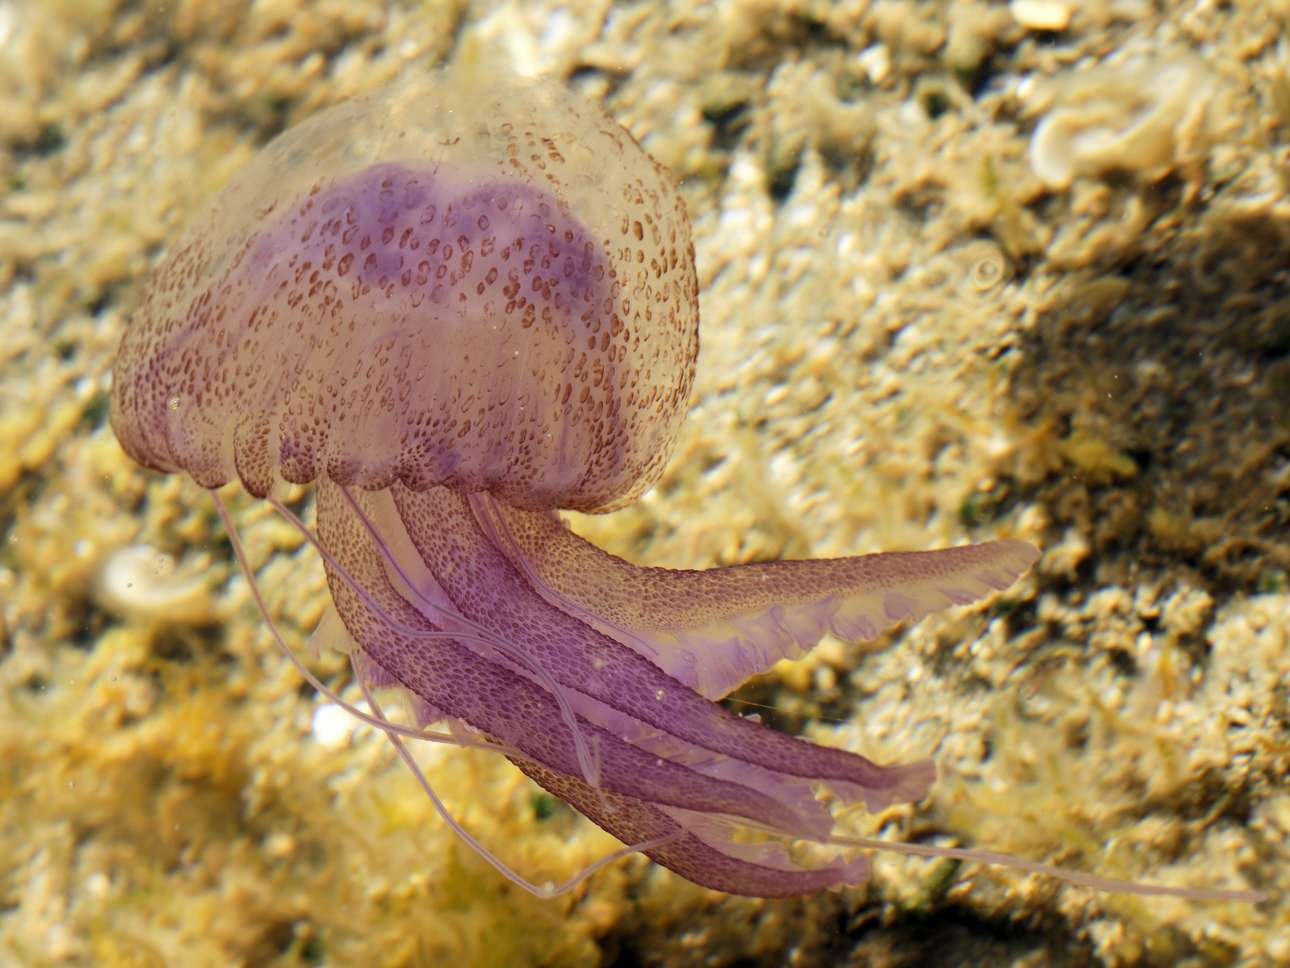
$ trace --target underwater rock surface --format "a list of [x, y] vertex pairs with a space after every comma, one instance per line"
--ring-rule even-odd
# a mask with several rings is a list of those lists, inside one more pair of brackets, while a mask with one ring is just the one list
[[[943, 959], [1108, 964], [1290, 960], [1287, 908], [1287, 523], [1284, 258], [1290, 235], [1282, 172], [1287, 76], [1272, 10], [1260, 4], [1178, 9], [1126, 17], [1116, 4], [1080, 4], [1062, 33], [1039, 36], [1000, 7], [933, 3], [804, 5], [799, 16], [757, 2], [693, 8], [680, 22], [660, 5], [596, 16], [500, 6], [323, 3], [30, 5], [2, 7], [0, 169], [7, 182], [0, 225], [0, 509], [8, 539], [0, 551], [0, 739], [9, 768], [0, 787], [1, 852], [14, 859], [0, 916], [0, 952], [21, 962], [246, 962], [596, 964], [627, 953], [656, 964], [798, 957], [802, 964]], [[831, 642], [737, 694], [729, 708], [882, 761], [935, 753], [948, 773], [927, 803], [886, 814], [869, 829], [890, 837], [1002, 848], [1108, 874], [1191, 884], [1246, 881], [1275, 895], [1265, 907], [1134, 901], [988, 869], [877, 857], [871, 887], [789, 903], [726, 898], [636, 861], [601, 871], [580, 898], [544, 903], [505, 891], [451, 839], [370, 729], [339, 747], [310, 741], [317, 701], [276, 656], [237, 579], [211, 590], [243, 605], [222, 625], [126, 621], [95, 603], [95, 577], [113, 552], [142, 543], [180, 561], [192, 550], [228, 565], [215, 518], [176, 481], [146, 479], [119, 452], [105, 422], [106, 367], [140, 288], [176, 227], [272, 134], [327, 105], [445, 59], [459, 30], [598, 99], [677, 175], [695, 223], [705, 340], [680, 450], [653, 494], [613, 517], [576, 519], [578, 532], [622, 556], [682, 567], [955, 543], [1009, 528], [1048, 552], [1014, 609], [938, 616], [866, 653]], [[1092, 173], [1050, 190], [1030, 171], [1027, 149], [1045, 108], [1027, 97], [1027, 76], [1057, 77], [1082, 62], [1174, 55], [1180, 36], [1237, 92], [1199, 166], [1148, 185]], [[519, 866], [559, 881], [613, 844], [483, 753], [423, 754], [452, 807]], [[238, 501], [233, 509], [272, 609], [295, 642], [316, 626], [327, 596], [298, 534]], [[322, 654], [313, 668], [355, 700], [339, 661]]]

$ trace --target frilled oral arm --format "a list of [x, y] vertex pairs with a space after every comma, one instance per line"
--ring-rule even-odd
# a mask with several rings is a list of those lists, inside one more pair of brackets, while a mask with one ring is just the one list
[[608, 553], [574, 534], [556, 512], [525, 512], [476, 495], [472, 505], [498, 545], [543, 597], [640, 653], [707, 698], [719, 698], [779, 660], [799, 658], [816, 645], [827, 630], [843, 641], [869, 640], [903, 620], [912, 623], [941, 608], [969, 604], [1008, 587], [1039, 558], [1037, 548], [1020, 540], [1000, 540], [933, 551], [889, 552], [843, 558], [764, 562], [703, 570], [640, 567]]
[[[796, 839], [827, 840], [832, 830], [832, 816], [815, 795], [815, 785], [826, 785], [842, 802], [864, 802], [870, 810], [923, 797], [936, 774], [930, 761], [883, 767], [860, 756], [775, 732], [726, 710], [693, 687], [723, 681], [726, 690], [794, 648], [808, 648], [844, 614], [870, 635], [901, 618], [984, 594], [1024, 570], [1028, 546], [1014, 542], [914, 555], [804, 562], [691, 572], [636, 568], [581, 541], [552, 516], [523, 514], [486, 499], [437, 488], [417, 493], [398, 484], [388, 492], [348, 492], [326, 482], [319, 487], [319, 535], [345, 569], [378, 603], [384, 615], [376, 615], [333, 568], [328, 570], [337, 609], [379, 684], [395, 683], [415, 695], [429, 715], [459, 719], [504, 747], [527, 774], [628, 844], [673, 835], [648, 856], [697, 883], [736, 893], [779, 896], [862, 880], [868, 871], [863, 859], [812, 870], [799, 869], [776, 844], [736, 844], [729, 835], [738, 822]], [[596, 752], [597, 774], [589, 777], [559, 702], [575, 711], [577, 732]], [[452, 641], [419, 637], [408, 631], [465, 628], [480, 633]], [[632, 636], [650, 635], [644, 651], [636, 639], [618, 640], [630, 616]], [[593, 613], [586, 599], [608, 593], [605, 610]], [[741, 629], [735, 641], [722, 641], [715, 630]], [[631, 598], [649, 606], [627, 612]], [[782, 606], [766, 597], [785, 594]]]

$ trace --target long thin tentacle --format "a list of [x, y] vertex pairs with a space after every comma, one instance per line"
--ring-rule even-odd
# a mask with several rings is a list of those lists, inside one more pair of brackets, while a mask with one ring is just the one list
[[386, 733], [394, 732], [403, 737], [461, 746], [476, 746], [505, 754], [509, 750], [487, 742], [467, 740], [450, 734], [396, 724], [387, 719], [369, 714], [345, 700], [323, 682], [304, 664], [287, 644], [268, 609], [247, 558], [239, 535], [221, 498], [212, 490], [210, 492], [218, 513], [227, 531], [234, 554], [246, 579], [258, 611], [264, 620], [277, 647], [310, 685], [336, 705], [360, 721]]
[[[561, 884], [553, 885], [548, 882], [537, 884], [525, 878], [478, 840], [453, 817], [434, 790], [424, 772], [414, 759], [397, 732], [386, 733], [400, 757], [413, 773], [419, 784], [430, 799], [436, 811], [454, 832], [488, 863], [509, 880], [540, 898], [552, 898], [566, 893], [607, 864], [633, 853], [651, 850], [675, 839], [679, 834], [657, 837], [618, 849], [590, 864]], [[373, 709], [380, 712], [380, 705], [359, 676], [359, 681], [366, 700]]]
[[1173, 886], [1134, 881], [1092, 874], [986, 849], [944, 847], [863, 837], [833, 836], [826, 841], [831, 844], [917, 856], [955, 859], [1014, 869], [1047, 876], [1076, 885], [1100, 891], [1128, 893], [1143, 896], [1167, 896], [1196, 901], [1234, 901], [1256, 903], [1267, 900], [1268, 894], [1255, 890]]

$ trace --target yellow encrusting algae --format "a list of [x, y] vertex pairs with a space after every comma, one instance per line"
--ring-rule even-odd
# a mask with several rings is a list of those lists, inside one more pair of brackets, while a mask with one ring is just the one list
[[[0, 658], [0, 961], [28, 964], [600, 964], [627, 957], [653, 964], [890, 963], [1290, 964], [1290, 742], [1285, 705], [1290, 672], [1290, 428], [1283, 254], [1290, 243], [1285, 2], [1185, 5], [734, 0], [624, 5], [484, 2], [62, 0], [0, 9]], [[1250, 885], [1269, 892], [1269, 903], [1202, 905], [1089, 893], [1006, 871], [880, 856], [871, 886], [787, 903], [726, 897], [683, 883], [637, 858], [608, 866], [572, 897], [540, 902], [509, 886], [453, 839], [378, 735], [360, 725], [338, 738], [258, 622], [208, 503], [191, 482], [140, 473], [119, 451], [103, 418], [108, 362], [142, 286], [178, 225], [271, 135], [322, 107], [453, 57], [466, 37], [597, 98], [681, 179], [695, 225], [704, 316], [698, 387], [677, 455], [662, 482], [637, 505], [575, 526], [617, 554], [672, 567], [921, 547], [1008, 533], [1046, 548], [1036, 573], [991, 607], [947, 613], [860, 650], [834, 641], [740, 690], [732, 707], [882, 760], [936, 753], [943, 776], [927, 802], [849, 821], [857, 831], [1006, 850], [1108, 875], [1191, 885]], [[465, 825], [530, 878], [561, 880], [616, 845], [488, 753], [425, 751], [430, 778]], [[303, 649], [327, 602], [320, 566], [290, 528], [237, 496], [229, 499], [271, 609], [314, 671], [355, 702], [341, 658]], [[1120, 157], [1084, 153], [1054, 178], [1034, 169], [1032, 147], [1046, 119], [1084, 151], [1099, 120], [1080, 114], [1119, 97]], [[103, 583], [127, 548], [176, 563], [183, 585], [144, 587], [143, 607], [120, 607]], [[1159, 112], [1123, 96], [1123, 72], [1157, 78], [1182, 63], [1192, 81], [1158, 94]], [[1221, 91], [1219, 116], [1168, 98], [1179, 89]], [[1136, 153], [1134, 124], [1155, 124], [1153, 154]]]

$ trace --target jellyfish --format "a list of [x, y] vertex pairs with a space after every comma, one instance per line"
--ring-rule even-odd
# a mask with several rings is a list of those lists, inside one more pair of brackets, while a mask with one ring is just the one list
[[[820, 791], [872, 810], [923, 798], [936, 774], [930, 760], [887, 765], [775, 731], [715, 702], [751, 675], [812, 648], [826, 631], [851, 641], [1008, 587], [1038, 554], [1021, 540], [829, 560], [764, 562], [701, 571], [637, 567], [586, 542], [562, 523], [560, 509], [605, 513], [632, 501], [659, 478], [687, 411], [698, 348], [698, 290], [689, 218], [668, 173], [620, 126], [558, 85], [461, 66], [325, 109], [271, 141], [190, 225], [156, 272], [126, 330], [114, 365], [110, 422], [124, 450], [145, 468], [188, 475], [213, 496], [265, 620], [288, 657], [216, 489], [234, 481], [296, 524], [322, 557], [333, 605], [318, 634], [349, 656], [372, 712], [346, 707], [385, 731], [449, 825], [505, 876], [540, 896], [573, 886], [532, 883], [452, 818], [407, 750], [407, 740], [429, 739], [490, 748], [626, 845], [693, 882], [730, 893], [782, 898], [864, 881], [867, 846], [1049, 868], [996, 854], [841, 837]], [[398, 689], [414, 703], [416, 727], [385, 717], [372, 689]], [[795, 863], [784, 845], [797, 840], [842, 845], [838, 858], [816, 865]], [[280, 500], [287, 483], [315, 486], [314, 529]], [[1120, 883], [1066, 872], [1097, 887]]]

